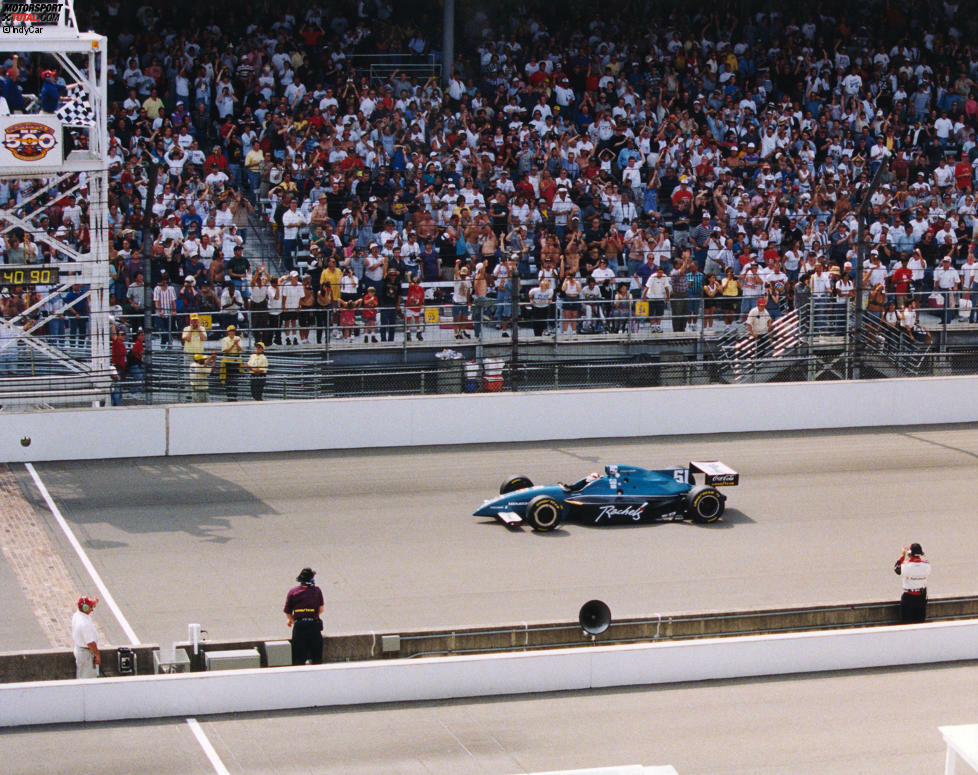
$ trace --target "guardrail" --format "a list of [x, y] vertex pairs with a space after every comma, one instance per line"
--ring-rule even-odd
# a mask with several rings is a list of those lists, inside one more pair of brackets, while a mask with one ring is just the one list
[[[604, 645], [613, 645], [808, 632], [831, 629], [877, 627], [895, 624], [899, 619], [899, 603], [888, 601], [792, 608], [698, 614], [673, 614], [613, 621], [608, 630], [592, 638], [584, 635], [578, 623], [561, 622], [502, 627], [474, 627], [442, 631], [329, 635], [324, 638], [324, 661], [328, 663], [357, 662], [387, 659], [413, 659], [431, 656], [477, 654]], [[0, 683], [65, 679], [74, 676], [73, 651], [64, 649], [0, 654]], [[257, 649], [263, 667], [267, 664], [265, 645], [276, 637], [227, 641], [203, 641], [195, 655], [191, 643], [176, 643], [175, 648], [185, 651], [191, 672], [206, 670], [204, 655], [209, 651]], [[947, 622], [978, 617], [978, 596], [932, 598], [928, 602], [928, 622]], [[159, 647], [145, 644], [134, 649], [137, 655], [136, 675], [153, 674], [152, 651]], [[103, 650], [106, 676], [118, 676], [115, 647]]]
[[273, 670], [260, 668], [171, 675], [23, 683], [0, 685], [0, 726], [87, 722], [391, 702], [411, 702], [470, 697], [604, 688], [972, 660], [978, 656], [977, 625], [973, 620], [878, 627], [623, 645], [591, 645], [586, 648], [547, 649], [536, 651], [285, 667]]

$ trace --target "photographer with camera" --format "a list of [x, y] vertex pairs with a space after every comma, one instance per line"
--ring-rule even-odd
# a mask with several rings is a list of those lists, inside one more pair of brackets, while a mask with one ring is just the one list
[[920, 544], [915, 542], [904, 547], [902, 555], [894, 564], [894, 572], [902, 578], [903, 593], [901, 598], [900, 609], [901, 622], [908, 623], [917, 623], [925, 621], [927, 598], [927, 580], [931, 571], [930, 564], [925, 558]]

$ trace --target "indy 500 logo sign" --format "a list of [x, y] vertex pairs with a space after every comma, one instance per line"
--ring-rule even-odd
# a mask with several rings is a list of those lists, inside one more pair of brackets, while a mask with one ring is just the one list
[[13, 124], [6, 127], [3, 131], [3, 145], [17, 160], [25, 162], [37, 162], [44, 158], [56, 146], [58, 141], [56, 131], [53, 127], [41, 122], [28, 121]]
[[0, 4], [0, 32], [20, 34], [40, 34], [45, 27], [54, 26], [62, 23], [66, 4], [63, 0], [30, 2], [23, 2], [4, 0]]

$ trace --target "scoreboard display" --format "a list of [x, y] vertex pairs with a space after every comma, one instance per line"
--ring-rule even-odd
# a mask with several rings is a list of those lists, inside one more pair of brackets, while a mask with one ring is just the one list
[[0, 265], [0, 287], [27, 285], [55, 285], [59, 283], [60, 271], [57, 266], [27, 265]]

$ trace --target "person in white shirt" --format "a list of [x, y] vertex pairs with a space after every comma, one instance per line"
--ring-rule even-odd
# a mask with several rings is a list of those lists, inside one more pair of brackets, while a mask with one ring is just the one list
[[766, 338], [770, 333], [773, 327], [773, 322], [766, 308], [766, 297], [762, 296], [757, 298], [755, 306], [748, 312], [746, 320], [749, 333], [754, 340]]
[[292, 272], [294, 257], [298, 242], [300, 228], [308, 225], [308, 219], [298, 208], [298, 200], [293, 197], [289, 204], [289, 209], [282, 214], [283, 234], [283, 264], [288, 272]]
[[281, 295], [282, 311], [282, 324], [284, 331], [284, 345], [299, 344], [299, 336], [298, 321], [300, 302], [304, 295], [305, 290], [299, 279], [299, 272], [291, 270], [287, 279], [279, 284], [279, 291]]
[[661, 321], [665, 308], [665, 304], [669, 299], [671, 292], [671, 282], [670, 277], [664, 274], [662, 265], [660, 264], [646, 282], [642, 297], [649, 301], [649, 314], [651, 330], [655, 333], [662, 333]]
[[207, 235], [202, 235], [200, 239], [197, 251], [200, 261], [205, 267], [209, 268], [215, 254], [215, 245]]
[[177, 245], [182, 244], [184, 237], [182, 229], [177, 223], [175, 214], [169, 214], [166, 219], [166, 224], [161, 230], [160, 237], [160, 241], [164, 242], [168, 239], [172, 240]]
[[919, 300], [913, 297], [904, 310], [901, 323], [907, 336], [911, 341], [926, 345], [932, 344], [932, 337], [928, 331], [919, 325]]
[[598, 288], [605, 299], [610, 299], [614, 288], [615, 272], [609, 267], [607, 259], [603, 257], [599, 259], [598, 264], [591, 272], [591, 276], [595, 281]]
[[71, 624], [72, 636], [76, 666], [76, 679], [97, 678], [100, 664], [100, 651], [97, 644], [98, 636], [97, 629], [91, 615], [99, 601], [98, 598], [81, 597], [77, 602], [77, 611], [73, 614]]
[[915, 249], [908, 262], [908, 267], [912, 272], [912, 279], [915, 289], [921, 289], [926, 271], [926, 262], [919, 249]]
[[947, 163], [946, 159], [942, 159], [938, 167], [934, 171], [934, 178], [936, 186], [941, 190], [942, 194], [946, 192], [950, 187], [954, 180], [954, 169]]
[[926, 619], [927, 584], [931, 569], [930, 564], [925, 558], [921, 545], [915, 542], [904, 547], [901, 556], [894, 565], [894, 572], [901, 576], [903, 592], [900, 605], [901, 621], [905, 623], [920, 623]]
[[628, 159], [627, 166], [622, 172], [622, 185], [631, 190], [633, 198], [638, 198], [642, 191], [641, 170], [636, 159], [632, 157]]
[[968, 306], [970, 310], [969, 315], [969, 322], [973, 323], [978, 321], [978, 309], [975, 304], [978, 299], [978, 262], [973, 247], [969, 251], [966, 261], [962, 266], [960, 271], [962, 279], [962, 285], [963, 295], [971, 302]]
[[[234, 248], [243, 245], [243, 239], [237, 232], [237, 226], [233, 224], [222, 231], [221, 238], [221, 251], [223, 255], [228, 256], [233, 255]], [[202, 238], [202, 246], [200, 252], [201, 257], [204, 258], [203, 236]]]
[[77, 232], [81, 228], [81, 218], [82, 208], [76, 202], [74, 195], [68, 195], [68, 204], [62, 210], [62, 218], [63, 222], [70, 223]]
[[228, 175], [221, 170], [215, 167], [205, 178], [205, 182], [214, 194], [218, 195], [222, 193], [229, 179]]
[[555, 230], [558, 236], [562, 238], [566, 229], [571, 214], [578, 210], [577, 206], [571, 199], [566, 188], [562, 187], [557, 189], [557, 194], [552, 202], [551, 207], [554, 217]]
[[865, 268], [863, 281], [865, 289], [874, 287], [878, 284], [886, 282], [887, 272], [886, 268], [881, 265], [878, 252], [875, 248], [871, 252], [870, 262], [869, 266]]
[[193, 255], [199, 255], [200, 244], [196, 238], [194, 233], [191, 233], [183, 243], [182, 250], [184, 257], [189, 260]]
[[940, 264], [934, 271], [933, 279], [935, 291], [938, 291], [943, 298], [943, 307], [940, 311], [940, 317], [950, 324], [957, 301], [955, 293], [961, 286], [961, 278], [957, 269], [953, 267], [950, 255], [943, 258]]

